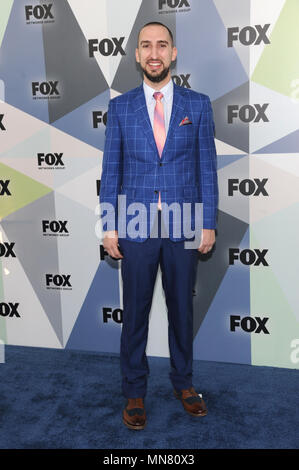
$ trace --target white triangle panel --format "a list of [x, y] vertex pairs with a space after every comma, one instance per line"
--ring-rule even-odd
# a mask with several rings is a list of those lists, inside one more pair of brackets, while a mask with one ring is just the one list
[[101, 161], [98, 165], [81, 174], [75, 178], [60, 186], [56, 189], [56, 193], [61, 194], [93, 211], [95, 213], [96, 208], [99, 203], [99, 198], [96, 192], [96, 181], [100, 179], [101, 175]]
[[271, 157], [266, 160], [263, 155], [262, 158], [258, 155], [250, 155], [250, 168], [249, 177], [251, 180], [258, 179], [260, 180], [267, 179], [265, 185], [263, 186], [268, 195], [259, 194], [250, 196], [250, 222], [253, 223], [292, 205], [293, 204], [299, 201], [299, 194], [298, 190], [299, 182], [299, 177], [286, 171], [276, 165], [274, 167], [271, 163]]
[[121, 95], [121, 93], [115, 90], [111, 89], [110, 90], [110, 97], [111, 99], [116, 97], [120, 95]]
[[230, 145], [217, 139], [215, 139], [215, 141], [216, 151], [217, 155], [243, 155], [244, 153], [244, 151]]
[[1, 132], [1, 145], [0, 152], [2, 153], [17, 145], [19, 143], [27, 139], [32, 135], [48, 127], [48, 124], [6, 103], [2, 103], [1, 108], [1, 114], [5, 114], [2, 123], [6, 130]]
[[253, 153], [275, 141], [276, 141], [298, 129], [299, 115], [299, 106], [289, 97], [254, 82], [250, 82], [250, 103], [253, 107], [257, 103], [259, 106], [268, 105], [265, 109], [265, 115], [267, 120], [260, 119], [257, 111], [254, 119], [258, 119], [257, 122], [252, 121], [249, 126], [249, 136], [250, 152]]
[[290, 154], [258, 154], [259, 160], [263, 160], [267, 163], [282, 170], [298, 177], [299, 177], [299, 153], [292, 153]]
[[70, 156], [75, 157], [98, 157], [100, 151], [96, 148], [91, 145], [86, 143], [79, 139], [61, 130], [51, 126], [51, 141], [52, 151], [59, 151]]

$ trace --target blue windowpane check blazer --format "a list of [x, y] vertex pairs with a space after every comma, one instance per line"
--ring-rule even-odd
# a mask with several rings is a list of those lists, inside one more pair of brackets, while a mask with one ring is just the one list
[[[104, 149], [100, 190], [100, 208], [109, 202], [114, 209], [115, 215], [108, 216], [105, 210], [101, 210], [101, 216], [106, 216], [105, 223], [103, 217], [103, 230], [117, 229], [125, 239], [131, 239], [127, 232], [128, 223], [138, 215], [142, 228], [135, 241], [145, 241], [150, 234], [153, 222], [149, 214], [150, 207], [156, 209], [160, 190], [162, 205], [162, 216], [164, 216], [163, 202], [169, 205], [174, 204], [183, 215], [183, 203], [191, 203], [190, 228], [194, 229], [194, 203], [202, 202], [202, 228], [215, 229], [218, 199], [217, 166], [217, 159], [214, 138], [215, 127], [210, 99], [207, 95], [174, 84], [173, 104], [168, 133], [161, 158], [159, 156], [147, 108], [142, 84], [138, 87], [110, 100], [108, 110], [105, 145]], [[188, 238], [185, 232], [178, 235], [174, 228], [179, 222], [182, 228], [183, 221], [170, 211], [168, 220], [169, 236], [173, 241], [180, 241]], [[141, 203], [138, 211], [130, 214], [128, 207], [132, 202]], [[118, 195], [125, 195], [126, 202], [119, 204]]]

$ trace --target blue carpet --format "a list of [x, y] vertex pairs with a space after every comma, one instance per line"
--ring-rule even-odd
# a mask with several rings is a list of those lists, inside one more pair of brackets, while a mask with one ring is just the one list
[[6, 346], [6, 362], [0, 365], [0, 449], [58, 449], [62, 448], [73, 449], [214, 449], [299, 449], [298, 434], [298, 400], [299, 378], [297, 370], [242, 365], [202, 361], [194, 361], [194, 385], [203, 395], [210, 413], [206, 417], [196, 418], [186, 414], [180, 402], [174, 397], [169, 377], [169, 359], [148, 357], [151, 370], [145, 402], [148, 418], [147, 427], [142, 431], [129, 430], [122, 424], [121, 415], [125, 400], [120, 391], [121, 387], [118, 356], [78, 351]]

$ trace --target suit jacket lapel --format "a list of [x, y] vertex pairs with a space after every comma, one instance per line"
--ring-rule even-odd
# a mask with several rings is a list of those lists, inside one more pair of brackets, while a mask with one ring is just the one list
[[143, 87], [143, 83], [137, 88], [137, 92], [132, 102], [132, 106], [137, 117], [137, 119], [149, 141], [149, 142], [156, 152], [159, 159], [159, 156], [151, 124], [147, 108]]
[[[156, 152], [158, 160], [159, 156], [152, 128], [148, 112], [143, 88], [143, 83], [136, 89], [136, 94], [132, 102], [132, 106], [137, 117], [138, 122], [141, 126], [151, 145]], [[161, 158], [163, 158], [167, 145], [180, 121], [184, 118], [183, 113], [185, 106], [184, 99], [179, 86], [174, 83], [173, 96], [173, 100], [171, 116], [166, 140]]]
[[174, 83], [173, 94], [173, 100], [171, 116], [167, 136], [162, 155], [162, 158], [167, 146], [167, 145], [169, 141], [174, 133], [179, 123], [183, 118], [183, 112], [185, 107], [185, 103], [181, 89], [179, 86]]

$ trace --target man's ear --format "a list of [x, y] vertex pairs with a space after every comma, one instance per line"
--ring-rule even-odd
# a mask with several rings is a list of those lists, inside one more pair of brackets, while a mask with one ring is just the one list
[[136, 48], [135, 53], [135, 57], [137, 62], [139, 63], [140, 61], [139, 57], [139, 53], [138, 48]]
[[176, 47], [173, 47], [172, 54], [172, 59], [171, 59], [172, 61], [176, 60], [177, 56], [177, 52], [178, 52]]

